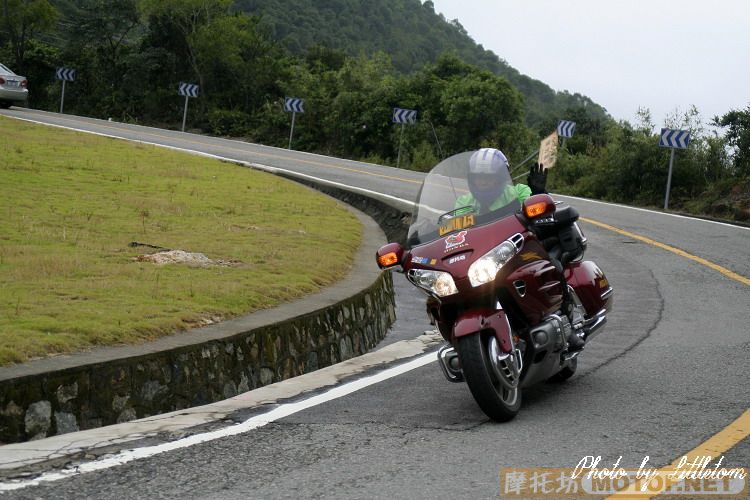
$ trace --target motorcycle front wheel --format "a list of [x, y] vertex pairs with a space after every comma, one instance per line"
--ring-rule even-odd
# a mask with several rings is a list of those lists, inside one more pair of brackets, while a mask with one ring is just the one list
[[516, 416], [521, 406], [521, 392], [519, 388], [507, 389], [498, 379], [490, 363], [489, 344], [492, 336], [482, 332], [459, 338], [457, 348], [464, 377], [475, 400], [484, 413], [492, 419], [501, 422], [509, 421]]

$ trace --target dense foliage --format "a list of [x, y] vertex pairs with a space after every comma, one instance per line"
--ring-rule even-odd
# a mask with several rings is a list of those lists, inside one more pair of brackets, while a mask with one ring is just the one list
[[586, 107], [589, 114], [605, 117], [605, 110], [585, 96], [552, 90], [548, 85], [520, 73], [497, 55], [476, 43], [457, 20], [447, 21], [443, 15], [435, 12], [433, 1], [407, 0], [249, 0], [236, 0], [236, 9], [261, 16], [261, 27], [267, 28], [273, 38], [280, 41], [295, 53], [301, 54], [317, 44], [346, 51], [350, 56], [369, 55], [381, 51], [391, 55], [394, 68], [400, 72], [406, 73], [420, 70], [425, 64], [434, 63], [447, 51], [453, 52], [462, 60], [505, 78], [524, 95], [527, 124], [533, 127], [548, 125], [550, 116], [557, 117], [570, 107]]
[[[658, 147], [658, 135], [646, 109], [637, 125], [614, 121], [602, 108], [579, 94], [555, 93], [546, 85], [522, 75], [473, 41], [457, 21], [447, 21], [434, 12], [433, 3], [414, 0], [315, 0], [3, 0], [0, 40], [0, 59], [30, 79], [31, 107], [57, 110], [61, 85], [53, 77], [57, 66], [76, 67], [79, 77], [66, 87], [65, 112], [175, 128], [181, 123], [184, 99], [176, 94], [179, 81], [199, 83], [202, 96], [191, 100], [188, 124], [193, 129], [278, 146], [287, 146], [291, 116], [282, 111], [284, 95], [305, 98], [305, 114], [297, 116], [294, 149], [395, 165], [400, 141], [404, 141], [400, 166], [423, 170], [447, 154], [489, 145], [501, 147], [516, 164], [535, 149], [539, 139], [548, 134], [562, 117], [577, 122], [576, 136], [567, 142], [551, 181], [554, 189], [582, 195], [658, 206], [663, 202], [669, 151]], [[711, 125], [725, 135], [706, 129], [696, 109], [674, 116], [666, 126], [689, 128], [693, 136], [689, 150], [677, 152], [671, 206], [739, 218], [750, 218], [750, 107], [714, 118]], [[418, 124], [402, 127], [390, 123], [394, 106], [419, 110]]]

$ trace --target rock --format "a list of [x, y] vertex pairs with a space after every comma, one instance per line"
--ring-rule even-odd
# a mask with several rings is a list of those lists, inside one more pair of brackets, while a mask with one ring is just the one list
[[57, 435], [80, 431], [77, 422], [76, 417], [72, 413], [62, 412], [55, 412], [55, 419], [57, 430]]
[[130, 398], [128, 394], [128, 396], [114, 396], [112, 403], [112, 408], [115, 412], [119, 412], [125, 409], [127, 403]]
[[275, 376], [274, 372], [266, 367], [260, 369], [260, 383], [264, 386], [273, 383]]
[[341, 361], [346, 360], [352, 357], [352, 345], [350, 337], [346, 337], [341, 339], [339, 343]]
[[157, 381], [152, 380], [145, 383], [142, 388], [141, 395], [144, 400], [149, 402], [153, 401], [156, 395], [166, 391], [168, 388]]
[[131, 408], [129, 408], [120, 413], [117, 419], [117, 424], [131, 421], [136, 419], [137, 417], [135, 410]]
[[11, 401], [6, 405], [7, 406], [0, 411], [0, 415], [10, 417], [19, 417], [23, 415], [23, 409], [19, 406], [13, 401]]
[[44, 438], [51, 425], [52, 407], [50, 401], [40, 401], [30, 405], [27, 410], [24, 421], [26, 434], [33, 440]]
[[308, 354], [306, 371], [307, 370], [309, 372], [317, 370], [319, 368], [318, 363], [318, 357], [316, 352], [313, 351]]
[[223, 398], [228, 399], [237, 395], [238, 393], [237, 388], [234, 382], [230, 381], [225, 384], [223, 388]]
[[78, 394], [78, 385], [75, 381], [72, 385], [60, 385], [57, 389], [56, 394], [58, 402], [61, 404], [67, 403], [69, 401], [76, 398]]
[[239, 394], [244, 393], [249, 391], [250, 390], [248, 377], [243, 373], [245, 372], [241, 373], [241, 378], [240, 383], [237, 388]]

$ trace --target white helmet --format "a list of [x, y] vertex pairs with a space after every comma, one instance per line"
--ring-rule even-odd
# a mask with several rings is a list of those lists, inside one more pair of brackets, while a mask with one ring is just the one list
[[498, 197], [502, 194], [509, 177], [509, 166], [507, 158], [500, 150], [493, 148], [482, 148], [475, 152], [471, 157], [469, 161], [469, 170], [467, 178], [470, 190], [474, 196], [483, 206], [487, 207]]
[[475, 152], [471, 157], [469, 163], [469, 174], [497, 174], [508, 170], [509, 166], [507, 158], [500, 150], [493, 148], [482, 148]]

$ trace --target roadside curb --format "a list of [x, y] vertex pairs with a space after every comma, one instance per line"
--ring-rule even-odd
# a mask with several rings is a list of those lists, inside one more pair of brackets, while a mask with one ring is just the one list
[[413, 339], [401, 341], [325, 368], [266, 386], [209, 405], [194, 407], [125, 423], [62, 435], [54, 436], [37, 441], [11, 444], [0, 447], [0, 481], [37, 473], [52, 464], [74, 467], [77, 460], [89, 460], [93, 457], [108, 456], [124, 449], [138, 448], [138, 442], [168, 442], [199, 432], [207, 426], [220, 428], [232, 425], [233, 415], [250, 410], [264, 410], [291, 401], [327, 390], [339, 384], [362, 376], [371, 370], [384, 369], [413, 359], [424, 354], [442, 343], [444, 339], [436, 332], [427, 332]]

